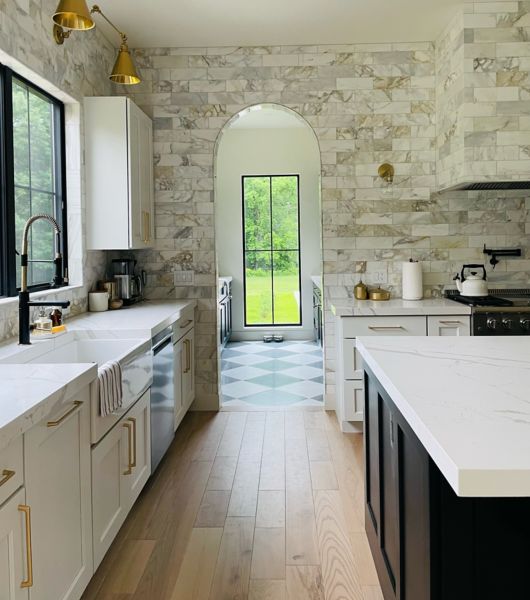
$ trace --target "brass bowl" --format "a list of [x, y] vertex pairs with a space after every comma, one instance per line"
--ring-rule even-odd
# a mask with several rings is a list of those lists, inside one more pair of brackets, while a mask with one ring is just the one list
[[382, 288], [377, 288], [369, 291], [369, 300], [378, 301], [385, 301], [389, 300], [391, 295], [390, 291], [381, 289]]

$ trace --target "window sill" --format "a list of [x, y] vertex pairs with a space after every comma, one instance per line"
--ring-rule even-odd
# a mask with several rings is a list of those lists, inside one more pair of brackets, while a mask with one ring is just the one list
[[[51, 295], [58, 295], [71, 292], [75, 290], [81, 289], [84, 287], [81, 285], [74, 285], [70, 286], [65, 286], [58, 288], [43, 290], [30, 293], [30, 299], [35, 300], [47, 297]], [[18, 296], [11, 297], [4, 297], [0, 298], [0, 309], [9, 307], [12, 305], [18, 305]]]

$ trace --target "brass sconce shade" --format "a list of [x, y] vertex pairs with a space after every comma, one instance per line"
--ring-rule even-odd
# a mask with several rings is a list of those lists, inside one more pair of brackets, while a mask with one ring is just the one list
[[380, 165], [378, 169], [378, 174], [385, 182], [389, 184], [393, 183], [395, 170], [393, 166], [389, 163], [385, 163]]
[[89, 10], [85, 0], [60, 0], [56, 11], [53, 17], [54, 24], [53, 31], [53, 36], [57, 44], [61, 45], [69, 38], [72, 30], [85, 30], [92, 29], [95, 25], [92, 14], [97, 13], [121, 36], [121, 43], [117, 58], [109, 78], [113, 82], [126, 85], [139, 84], [141, 80], [137, 72], [128, 48], [126, 35], [121, 31], [114, 24], [101, 10], [99, 6], [95, 5]]
[[54, 23], [61, 27], [74, 30], [87, 30], [92, 29], [95, 25], [85, 0], [60, 0], [53, 18]]
[[128, 85], [137, 84], [141, 81], [138, 75], [127, 45], [124, 41], [120, 47], [116, 61], [111, 74], [109, 77], [115, 83]]

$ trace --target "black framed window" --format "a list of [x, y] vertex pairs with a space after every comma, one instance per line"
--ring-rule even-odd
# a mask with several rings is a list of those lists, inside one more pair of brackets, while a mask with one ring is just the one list
[[[1, 185], [0, 202], [2, 221], [0, 236], [2, 258], [0, 276], [0, 296], [15, 296], [20, 285], [20, 258], [22, 233], [25, 222], [32, 215], [44, 213], [54, 216], [61, 228], [61, 250], [64, 262], [63, 269], [67, 269], [65, 171], [64, 105], [58, 100], [4, 66], [0, 66], [0, 80], [1, 92], [0, 117]], [[53, 229], [48, 222], [39, 221], [32, 226], [29, 241], [28, 290], [33, 291], [48, 289], [54, 277], [55, 238]]]
[[242, 176], [243, 204], [244, 303], [245, 326], [302, 325], [301, 298], [299, 186], [299, 175], [268, 175], [266, 176]]

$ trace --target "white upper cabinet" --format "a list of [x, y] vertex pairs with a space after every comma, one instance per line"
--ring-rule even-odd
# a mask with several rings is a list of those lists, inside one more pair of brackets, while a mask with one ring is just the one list
[[152, 247], [154, 239], [154, 186], [153, 163], [153, 132], [151, 119], [128, 98], [120, 97], [86, 97], [84, 103], [85, 125], [85, 143], [87, 242], [87, 249], [138, 249]]

